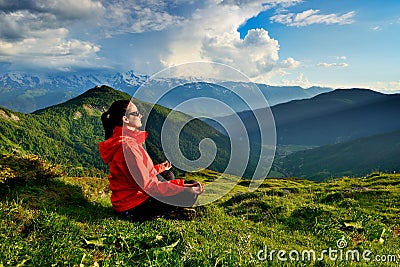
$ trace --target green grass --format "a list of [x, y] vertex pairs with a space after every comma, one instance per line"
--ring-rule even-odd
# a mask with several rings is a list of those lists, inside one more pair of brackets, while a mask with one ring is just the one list
[[[349, 244], [344, 250], [372, 251], [373, 255], [400, 255], [400, 175], [376, 173], [366, 177], [336, 179], [321, 183], [296, 178], [278, 179], [268, 179], [254, 192], [247, 192], [248, 181], [243, 180], [227, 195], [212, 204], [198, 208], [198, 217], [191, 221], [162, 218], [142, 223], [134, 223], [120, 219], [112, 212], [107, 179], [85, 177], [79, 178], [62, 177], [28, 180], [13, 180], [0, 185], [0, 266], [367, 266], [392, 266], [381, 262], [332, 261], [326, 255], [323, 260], [307, 261], [290, 261], [278, 261], [276, 251], [272, 260], [259, 261], [257, 254], [266, 247], [268, 251], [275, 250], [297, 251], [314, 250], [318, 257], [325, 248], [337, 249], [337, 241], [342, 238]], [[218, 174], [209, 170], [189, 175], [184, 179], [199, 179], [207, 184], [218, 178]]]

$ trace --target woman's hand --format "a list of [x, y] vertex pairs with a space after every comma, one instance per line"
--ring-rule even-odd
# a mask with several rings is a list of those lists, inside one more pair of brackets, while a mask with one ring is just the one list
[[194, 194], [199, 195], [203, 193], [204, 191], [204, 184], [200, 184], [199, 182], [194, 182], [196, 183], [188, 184], [184, 184], [185, 190]]
[[162, 163], [161, 163], [165, 168], [165, 170], [168, 170], [172, 168], [172, 164], [167, 160], [165, 161]]

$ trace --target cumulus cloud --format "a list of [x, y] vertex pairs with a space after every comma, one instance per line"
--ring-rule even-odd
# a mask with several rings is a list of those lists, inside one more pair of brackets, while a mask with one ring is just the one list
[[[79, 65], [97, 67], [99, 63], [97, 54], [102, 47], [92, 41], [125, 33], [139, 33], [153, 31], [159, 31], [179, 22], [182, 18], [177, 15], [170, 14], [169, 10], [173, 4], [163, 1], [154, 0], [150, 1], [104, 0], [66, 0], [62, 1], [56, 0], [23, 0], [19, 1], [9, 0], [0, 0], [0, 62], [11, 62], [13, 66], [27, 66], [31, 64], [41, 64], [48, 61], [50, 66], [57, 65], [60, 69], [65, 62], [63, 69], [73, 68]], [[184, 4], [176, 0], [175, 5]]]
[[276, 22], [290, 26], [295, 26], [299, 27], [306, 26], [313, 24], [339, 24], [341, 25], [346, 24], [350, 24], [354, 22], [353, 18], [355, 15], [354, 11], [349, 12], [342, 15], [336, 14], [329, 14], [323, 15], [317, 14], [321, 11], [317, 10], [310, 9], [299, 13], [295, 13], [279, 14], [271, 17], [270, 19], [272, 22]]
[[295, 67], [297, 62], [293, 59], [289, 59], [281, 66], [279, 62], [279, 41], [271, 37], [266, 29], [250, 29], [242, 40], [237, 29], [249, 19], [257, 15], [261, 12], [269, 8], [273, 5], [286, 3], [288, 5], [299, 1], [287, 0], [289, 1], [223, 1], [216, 4], [209, 1], [207, 6], [196, 10], [190, 19], [181, 25], [178, 30], [179, 35], [174, 38], [169, 45], [170, 54], [164, 56], [162, 61], [165, 67], [176, 65], [185, 62], [204, 60], [209, 61], [214, 61], [227, 64], [237, 69], [258, 81], [262, 80], [267, 81], [273, 72], [276, 72], [278, 68], [291, 67]]
[[71, 38], [69, 27], [75, 23], [84, 21], [85, 25], [90, 24], [91, 20], [101, 16], [104, 12], [104, 8], [100, 2], [89, 0], [67, 0], [63, 1], [51, 0], [44, 0], [30, 1], [26, 0], [18, 1], [4, 0], [0, 2], [0, 61], [10, 63], [11, 68], [44, 68], [62, 70], [70, 70], [74, 68], [91, 67], [96, 67], [98, 56], [95, 54], [100, 51], [100, 46], [88, 41]]
[[58, 29], [49, 29], [42, 31], [33, 33], [32, 37], [10, 42], [0, 40], [0, 61], [7, 62], [11, 62], [13, 67], [35, 68], [37, 67], [57, 70], [68, 71], [74, 68], [85, 68], [95, 67], [95, 62], [92, 62], [97, 58], [96, 54], [101, 48], [93, 43], [81, 41], [76, 39], [65, 39], [68, 34], [68, 30], [64, 28]]
[[340, 63], [319, 63], [315, 66], [319, 67], [328, 68], [343, 67], [348, 67], [348, 64], [344, 62]]
[[289, 58], [282, 61], [280, 65], [280, 67], [288, 69], [297, 68], [301, 65], [301, 62], [294, 59], [295, 58], [290, 57]]
[[45, 13], [32, 13], [26, 10], [17, 11], [8, 13], [0, 12], [0, 39], [9, 41], [10, 42], [16, 41], [17, 42], [29, 38], [33, 38], [41, 32], [50, 29], [55, 29], [62, 28], [57, 22], [56, 18], [53, 14]]
[[[270, 74], [286, 68], [299, 67], [299, 63], [292, 58], [284, 59], [279, 62], [279, 42], [270, 36], [266, 29], [251, 29], [243, 39], [237, 31], [247, 20], [272, 7], [288, 7], [302, 1], [300, 0], [222, 0], [191, 1], [177, 0], [140, 0], [136, 1], [120, 0], [67, 0], [63, 1], [53, 0], [23, 0], [19, 1], [7, 0], [0, 0], [0, 61], [10, 62], [14, 65], [45, 65], [68, 69], [80, 66], [95, 66], [99, 64], [101, 48], [96, 42], [104, 39], [126, 34], [135, 34], [141, 36], [128, 45], [132, 51], [140, 48], [131, 61], [131, 68], [139, 70], [141, 66], [157, 66], [152, 69], [194, 61], [203, 60], [225, 63], [240, 70], [251, 77], [267, 79]], [[155, 49], [147, 49], [144, 45], [146, 40], [152, 44], [147, 46]], [[106, 62], [115, 65], [122, 63]]]
[[250, 76], [258, 75], [261, 72], [269, 72], [275, 64], [279, 57], [278, 56], [279, 45], [277, 40], [271, 38], [266, 30], [262, 29], [254, 29], [249, 31], [243, 40], [236, 36], [227, 34], [220, 36], [215, 36], [203, 39], [202, 54], [207, 58], [214, 61], [220, 62], [237, 67]]

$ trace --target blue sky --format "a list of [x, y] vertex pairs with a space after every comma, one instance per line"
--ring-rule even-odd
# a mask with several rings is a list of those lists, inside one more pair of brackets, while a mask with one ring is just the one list
[[149, 1], [107, 0], [20, 0], [0, 0], [0, 73], [12, 71], [35, 72], [68, 72], [101, 70], [120, 71], [133, 70], [138, 73], [151, 75], [167, 67], [194, 61], [212, 61], [226, 64], [241, 71], [253, 81], [270, 84], [310, 86], [316, 85], [337, 88], [363, 87], [383, 91], [400, 91], [400, 0], [315, 0], [311, 1], [291, 0], [244, 0], [193, 0]]

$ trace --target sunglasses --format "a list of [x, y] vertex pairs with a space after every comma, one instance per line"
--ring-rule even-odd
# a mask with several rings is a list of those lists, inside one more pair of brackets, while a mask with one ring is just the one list
[[127, 116], [132, 115], [137, 117], [141, 115], [143, 115], [138, 111], [133, 112], [127, 113]]

